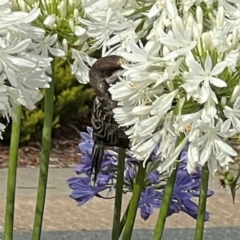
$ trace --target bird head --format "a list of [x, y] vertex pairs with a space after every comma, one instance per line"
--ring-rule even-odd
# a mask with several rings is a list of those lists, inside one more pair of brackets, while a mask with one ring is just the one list
[[128, 64], [128, 61], [123, 58], [123, 57], [115, 55], [108, 55], [110, 56], [103, 57], [97, 60], [92, 66], [90, 73], [91, 75], [91, 72], [96, 74], [101, 75], [106, 78], [108, 78], [118, 71], [123, 69], [121, 65]]

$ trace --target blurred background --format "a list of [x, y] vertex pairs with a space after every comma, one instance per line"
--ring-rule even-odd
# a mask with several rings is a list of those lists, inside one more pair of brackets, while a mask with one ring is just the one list
[[[75, 163], [79, 163], [78, 146], [80, 139], [79, 131], [84, 131], [86, 127], [91, 125], [90, 121], [92, 101], [94, 93], [89, 85], [82, 85], [76, 80], [75, 76], [71, 74], [71, 70], [69, 66], [68, 60], [58, 59], [56, 66], [56, 78], [54, 82], [55, 94], [54, 105], [53, 128], [53, 136], [51, 162], [52, 167], [68, 167], [75, 166]], [[44, 112], [42, 99], [37, 105], [36, 109], [31, 111], [23, 108], [21, 127], [19, 158], [19, 167], [30, 166], [38, 166], [39, 162], [39, 155], [41, 139], [41, 134], [43, 123]], [[0, 142], [1, 155], [0, 158], [0, 168], [7, 167], [11, 128], [11, 122], [7, 127], [3, 135], [4, 141]], [[1, 119], [1, 123], [5, 121], [5, 119]], [[44, 96], [44, 89], [42, 93]]]

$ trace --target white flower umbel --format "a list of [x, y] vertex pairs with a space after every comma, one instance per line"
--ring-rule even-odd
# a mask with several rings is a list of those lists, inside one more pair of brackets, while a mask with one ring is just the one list
[[[88, 5], [85, 1], [73, 0], [70, 1], [66, 0], [58, 0], [60, 1], [50, 0], [47, 1], [43, 0], [37, 1], [33, 0], [26, 5], [21, 2], [25, 0], [14, 0], [15, 4], [15, 8], [21, 7], [25, 10], [32, 10], [37, 3], [39, 6], [41, 13], [34, 23], [35, 26], [38, 26], [45, 30], [46, 34], [44, 39], [40, 38], [35, 38], [35, 51], [44, 56], [59, 57], [68, 57], [72, 54], [73, 63], [70, 66], [72, 70], [72, 74], [74, 74], [79, 82], [85, 84], [89, 82], [88, 76], [89, 66], [91, 66], [95, 59], [89, 57], [89, 47], [88, 43], [91, 42], [87, 33], [86, 27], [79, 21], [84, 17], [85, 13], [82, 7], [83, 1]], [[50, 68], [47, 73], [51, 73]], [[70, 63], [72, 61], [66, 61]]]
[[[238, 1], [227, 0], [211, 1], [180, 1], [168, 0], [159, 0], [145, 5], [145, 9], [141, 11], [141, 7], [136, 5], [134, 11], [140, 11], [146, 22], [139, 27], [127, 38], [131, 39], [126, 49], [125, 42], [119, 42], [125, 47], [118, 46], [119, 53], [129, 61], [130, 65], [123, 66], [124, 70], [119, 77], [120, 81], [112, 86], [110, 90], [113, 99], [119, 102], [119, 106], [114, 111], [116, 121], [122, 126], [128, 127], [126, 133], [131, 141], [131, 150], [136, 158], [143, 160], [148, 159], [156, 145], [160, 143], [159, 156], [167, 160], [159, 167], [159, 171], [170, 170], [180, 151], [188, 144], [188, 161], [187, 168], [189, 172], [193, 172], [198, 165], [202, 166], [207, 163], [212, 175], [220, 168], [227, 169], [232, 162], [236, 152], [222, 139], [231, 137], [240, 132], [239, 96], [240, 66], [239, 58], [240, 46], [239, 42], [240, 38], [240, 6]], [[113, 31], [100, 41], [102, 45], [106, 39], [111, 39], [127, 29], [121, 28], [118, 33]], [[176, 137], [183, 132], [186, 136], [181, 144], [175, 149]], [[104, 7], [101, 11], [107, 13]], [[137, 36], [141, 41], [136, 40]]]
[[[36, 39], [43, 40], [45, 30], [32, 26], [32, 22], [39, 16], [41, 10], [36, 7], [29, 12], [12, 11], [10, 1], [4, 1], [0, 3], [0, 30], [1, 34], [0, 41], [0, 113], [1, 117], [5, 117], [8, 121], [13, 116], [12, 107], [15, 104], [20, 104], [30, 109], [35, 108], [35, 104], [43, 97], [40, 93], [40, 88], [48, 88], [51, 78], [46, 75], [46, 70], [51, 64], [52, 58], [45, 56], [41, 56], [34, 45], [36, 43]], [[1, 138], [1, 133], [4, 129], [3, 124], [0, 124], [0, 136]]]

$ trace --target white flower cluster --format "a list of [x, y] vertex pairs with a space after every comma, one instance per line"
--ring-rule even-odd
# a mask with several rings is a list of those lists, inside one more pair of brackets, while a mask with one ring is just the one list
[[[41, 28], [32, 27], [32, 22], [40, 15], [40, 9], [36, 7], [32, 9], [29, 13], [20, 11], [12, 11], [11, 1], [7, 0], [0, 1], [0, 116], [6, 118], [7, 122], [14, 115], [12, 108], [14, 104], [22, 105], [29, 109], [35, 108], [35, 103], [39, 101], [42, 97], [39, 88], [48, 88], [51, 78], [46, 75], [46, 71], [51, 65], [52, 58], [41, 55], [37, 42], [43, 42], [45, 33]], [[0, 122], [0, 138], [3, 138], [1, 133], [6, 127]]]
[[[50, 52], [52, 56], [62, 57], [70, 51], [72, 54], [73, 63], [70, 65], [72, 72], [76, 77], [79, 82], [85, 84], [89, 82], [88, 71], [89, 73], [89, 67], [95, 62], [94, 58], [90, 57], [88, 53], [92, 50], [89, 47], [89, 38], [91, 37], [86, 34], [86, 29], [81, 26], [81, 20], [84, 15], [84, 11], [82, 9], [83, 0], [39, 0], [41, 1], [33, 0], [28, 1], [22, 0], [12, 0], [15, 8], [25, 11], [30, 11], [39, 4], [39, 6], [41, 13], [35, 24], [46, 31], [48, 35], [44, 42], [38, 42], [42, 47], [42, 52], [45, 53]], [[54, 48], [50, 47], [54, 44]]]
[[[110, 88], [113, 99], [119, 102], [119, 107], [114, 110], [116, 120], [120, 126], [128, 127], [127, 134], [131, 141], [131, 150], [136, 158], [144, 160], [148, 159], [154, 148], [161, 142], [159, 156], [165, 160], [158, 170], [163, 171], [171, 168], [180, 151], [188, 144], [188, 171], [193, 172], [197, 166], [207, 163], [211, 172], [215, 173], [220, 167], [227, 168], [237, 154], [223, 139], [240, 133], [240, 73], [239, 69], [240, 39], [240, 4], [238, 0], [166, 0], [148, 1], [101, 0], [97, 1], [85, 1], [84, 9], [88, 20], [80, 19], [87, 29], [86, 33], [93, 42], [92, 48], [102, 48], [102, 55], [119, 54], [132, 64], [125, 65], [119, 82]], [[175, 148], [176, 138], [181, 132], [185, 134], [185, 137], [179, 146]]]

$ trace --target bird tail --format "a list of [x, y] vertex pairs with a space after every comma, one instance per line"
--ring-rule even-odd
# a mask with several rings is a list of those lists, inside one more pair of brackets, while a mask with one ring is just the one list
[[95, 143], [93, 147], [92, 154], [92, 159], [91, 176], [94, 171], [94, 183], [96, 182], [98, 173], [100, 172], [101, 167], [103, 159], [104, 150], [104, 146], [103, 144]]

